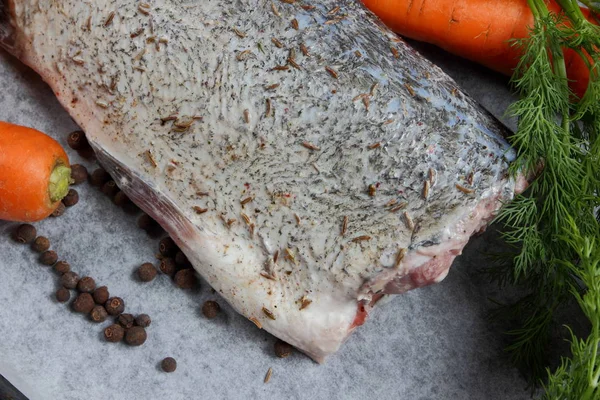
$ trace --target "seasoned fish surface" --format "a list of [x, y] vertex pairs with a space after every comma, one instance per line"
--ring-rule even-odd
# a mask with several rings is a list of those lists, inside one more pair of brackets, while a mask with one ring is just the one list
[[40, 73], [75, 120], [84, 129], [98, 156], [124, 191], [172, 235], [198, 271], [242, 315], [320, 361], [337, 350], [354, 328], [362, 323], [371, 308], [381, 297], [440, 281], [473, 233], [483, 228], [503, 201], [510, 199], [518, 187], [506, 172], [513, 155], [503, 138], [504, 128], [457, 89], [456, 83], [390, 32], [356, 0], [243, 0], [231, 1], [153, 0], [0, 0], [0, 44]]

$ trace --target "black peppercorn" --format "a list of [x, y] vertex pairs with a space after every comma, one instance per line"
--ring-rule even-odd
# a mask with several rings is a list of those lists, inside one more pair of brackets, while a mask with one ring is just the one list
[[215, 301], [209, 300], [204, 303], [202, 308], [202, 312], [205, 317], [209, 319], [211, 319], [215, 318], [218, 314], [220, 310], [220, 308], [219, 304]]
[[293, 347], [289, 344], [279, 339], [275, 342], [274, 346], [274, 350], [277, 357], [281, 358], [285, 358], [291, 355], [293, 351]]
[[116, 195], [116, 194], [119, 190], [119, 189], [114, 180], [108, 180], [102, 187], [101, 191], [106, 195], [111, 198]]
[[16, 241], [23, 244], [27, 243], [31, 243], [36, 237], [37, 233], [36, 229], [33, 225], [29, 224], [20, 224], [15, 233], [14, 237]]
[[97, 323], [103, 322], [107, 319], [108, 315], [107, 311], [105, 309], [102, 305], [95, 305], [90, 313], [90, 317], [93, 322], [99, 322]]
[[68, 194], [62, 199], [62, 203], [67, 207], [71, 207], [77, 204], [79, 200], [79, 196], [77, 191], [74, 189], [69, 189]]
[[190, 289], [194, 288], [197, 284], [197, 278], [194, 270], [190, 268], [191, 269], [185, 269], [178, 271], [175, 275], [174, 279], [177, 286], [182, 289]]
[[63, 287], [63, 288], [58, 289], [56, 293], [56, 297], [57, 301], [63, 303], [67, 302], [70, 298], [70, 291], [67, 289]]
[[122, 313], [124, 314], [121, 314], [117, 317], [116, 322], [123, 327], [123, 328], [128, 329], [134, 326], [134, 322], [135, 322], [134, 318], [132, 314]]
[[96, 304], [104, 305], [109, 298], [109, 294], [108, 290], [106, 286], [102, 286], [98, 288], [92, 293], [92, 296]]
[[128, 345], [135, 346], [140, 346], [145, 342], [147, 338], [147, 334], [144, 328], [139, 326], [134, 326], [134, 327], [127, 329], [125, 335], [125, 340]]
[[55, 264], [58, 260], [58, 256], [56, 252], [51, 250], [47, 250], [40, 255], [40, 260], [39, 258], [40, 263], [47, 266], [51, 266]]
[[161, 363], [161, 367], [164, 372], [170, 373], [175, 371], [177, 367], [177, 363], [175, 359], [171, 357], [166, 357], [168, 358], [163, 359]]
[[75, 289], [79, 280], [79, 275], [73, 272], [65, 272], [61, 277], [60, 281], [61, 285], [68, 289]]
[[81, 292], [87, 293], [91, 293], [95, 290], [96, 286], [95, 280], [92, 278], [87, 276], [80, 279], [77, 285], [77, 289]]
[[146, 314], [139, 314], [135, 319], [135, 323], [136, 325], [141, 327], [146, 328], [151, 325], [151, 318]]
[[36, 237], [32, 244], [32, 249], [35, 251], [40, 253], [45, 251], [49, 249], [50, 247], [50, 243], [49, 239], [43, 236]]
[[76, 185], [80, 184], [84, 182], [88, 179], [88, 173], [87, 169], [83, 166], [79, 164], [75, 164], [71, 165], [71, 173], [72, 185]]
[[179, 251], [178, 251], [175, 256], [175, 262], [177, 266], [178, 267], [183, 269], [187, 268], [191, 268], [192, 266], [187, 257], [183, 252]]
[[123, 339], [125, 332], [125, 331], [121, 326], [117, 324], [114, 324], [109, 326], [104, 330], [104, 334], [105, 338], [108, 342], [112, 342], [114, 343], [119, 342]]
[[72, 305], [74, 312], [87, 313], [91, 312], [95, 305], [92, 296], [88, 293], [80, 293], [74, 301]]
[[70, 147], [74, 150], [78, 150], [83, 149], [90, 146], [87, 140], [83, 131], [79, 130], [71, 133], [68, 137], [67, 142], [69, 146]]
[[111, 178], [107, 171], [100, 167], [93, 171], [91, 175], [90, 176], [90, 182], [93, 186], [102, 187], [105, 183], [111, 179]]
[[109, 315], [118, 315], [124, 312], [125, 306], [124, 302], [121, 298], [117, 297], [111, 297], [113, 298], [109, 298], [105, 304], [105, 308], [107, 311]]
[[156, 276], [157, 275], [157, 271], [153, 264], [149, 263], [144, 263], [138, 268], [137, 273], [137, 274], [139, 278], [142, 282], [149, 282], [153, 280]]
[[64, 204], [61, 202], [59, 202], [57, 207], [51, 215], [53, 217], [58, 217], [62, 216], [65, 212], [66, 208]]
[[70, 271], [70, 266], [68, 262], [64, 261], [58, 261], [54, 266], [55, 273], [56, 272], [60, 274], [64, 274]]
[[175, 274], [176, 270], [176, 265], [175, 261], [171, 258], [163, 258], [160, 263], [160, 268], [161, 272], [169, 276], [173, 276]]
[[159, 250], [162, 255], [167, 257], [171, 257], [175, 255], [179, 250], [177, 246], [173, 240], [169, 237], [164, 237], [166, 238], [161, 239], [159, 243]]

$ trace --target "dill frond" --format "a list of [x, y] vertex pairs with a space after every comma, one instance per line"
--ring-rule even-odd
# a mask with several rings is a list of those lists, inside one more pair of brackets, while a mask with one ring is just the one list
[[[529, 294], [510, 307], [505, 307], [497, 314], [519, 319], [519, 327], [508, 332], [511, 342], [507, 349], [512, 360], [536, 381], [545, 376], [548, 382], [544, 385], [546, 399], [599, 399], [600, 362], [597, 355], [600, 338], [600, 251], [597, 246], [600, 234], [600, 58], [597, 51], [600, 47], [600, 28], [586, 20], [575, 0], [557, 0], [564, 10], [564, 14], [556, 15], [549, 12], [544, 0], [528, 0], [535, 21], [528, 38], [512, 43], [522, 48], [524, 54], [511, 81], [520, 98], [508, 111], [518, 119], [518, 129], [510, 139], [518, 154], [510, 172], [534, 177], [528, 190], [502, 209], [496, 220], [504, 225], [503, 239], [517, 250], [512, 263], [512, 283], [526, 288]], [[560, 303], [574, 297], [592, 324], [592, 332], [586, 340], [571, 334], [572, 357], [563, 359], [561, 366], [553, 372], [547, 370], [545, 353], [555, 312]], [[580, 100], [569, 90], [563, 48], [573, 48], [584, 58], [590, 70], [590, 79], [587, 91]], [[500, 277], [507, 275], [495, 272]]]

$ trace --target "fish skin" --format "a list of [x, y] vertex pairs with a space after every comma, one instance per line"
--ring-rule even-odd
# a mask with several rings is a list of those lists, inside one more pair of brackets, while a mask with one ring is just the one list
[[171, 0], [154, 0], [140, 10], [141, 2], [130, 0], [0, 0], [0, 44], [43, 76], [72, 117], [84, 129], [101, 162], [131, 199], [159, 222], [181, 247], [199, 273], [239, 312], [320, 362], [338, 349], [382, 295], [393, 294], [440, 281], [471, 235], [484, 227], [496, 210], [524, 186], [508, 177], [508, 166], [515, 156], [503, 138], [506, 129], [459, 90], [453, 80], [394, 35], [356, 0], [292, 1], [237, 0], [232, 2]]

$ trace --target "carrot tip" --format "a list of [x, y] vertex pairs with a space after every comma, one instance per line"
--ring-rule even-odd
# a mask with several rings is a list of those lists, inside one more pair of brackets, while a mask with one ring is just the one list
[[50, 176], [49, 186], [48, 187], [50, 199], [52, 203], [62, 200], [67, 194], [69, 190], [69, 186], [71, 178], [71, 169], [66, 166], [61, 164], [56, 166], [53, 170]]

